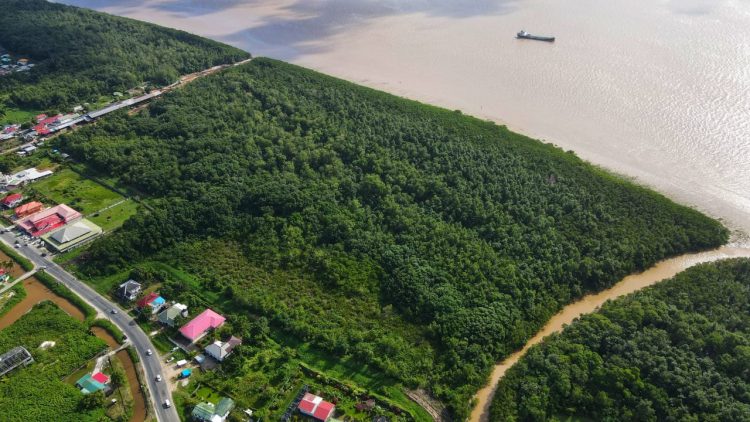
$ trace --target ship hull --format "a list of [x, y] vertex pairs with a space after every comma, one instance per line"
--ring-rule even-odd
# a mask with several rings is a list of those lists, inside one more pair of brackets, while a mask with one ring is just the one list
[[548, 37], [529, 35], [517, 35], [518, 40], [519, 39], [526, 39], [540, 41], [550, 42], [554, 42], [555, 41], [555, 37]]

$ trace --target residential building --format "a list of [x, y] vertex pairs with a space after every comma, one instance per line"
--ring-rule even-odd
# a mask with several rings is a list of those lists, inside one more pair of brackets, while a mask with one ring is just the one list
[[4, 175], [0, 174], [0, 187], [3, 187], [9, 190], [26, 184], [47, 176], [48, 176], [54, 173], [50, 170], [39, 171], [35, 168], [29, 168], [12, 175]]
[[197, 421], [201, 421], [210, 422], [214, 414], [215, 410], [215, 404], [208, 402], [201, 402], [194, 407], [191, 413], [193, 420]]
[[22, 194], [18, 193], [13, 193], [8, 195], [0, 201], [3, 207], [7, 209], [14, 208], [18, 206], [22, 202], [24, 198]]
[[0, 356], [0, 377], [21, 366], [27, 366], [34, 362], [33, 358], [26, 348], [18, 346], [1, 355]]
[[161, 323], [166, 325], [172, 327], [176, 326], [178, 320], [183, 318], [187, 318], [188, 315], [187, 306], [179, 303], [176, 303], [168, 308], [162, 311], [158, 315], [158, 319]]
[[76, 386], [81, 389], [82, 394], [88, 394], [96, 392], [101, 390], [105, 390], [105, 394], [112, 389], [108, 386], [109, 380], [110, 380], [108, 376], [100, 372], [97, 372], [93, 374], [86, 374], [82, 377], [76, 382]]
[[207, 309], [179, 329], [179, 331], [182, 335], [193, 343], [197, 341], [207, 334], [209, 330], [218, 328], [227, 320], [222, 316], [210, 309]]
[[36, 201], [32, 201], [15, 208], [14, 212], [17, 218], [23, 218], [35, 214], [43, 209], [44, 205], [41, 203]]
[[216, 341], [210, 345], [205, 348], [205, 353], [209, 355], [218, 361], [221, 362], [230, 355], [236, 346], [242, 344], [242, 340], [232, 335], [227, 342]]
[[212, 422], [224, 422], [228, 416], [230, 412], [235, 408], [235, 402], [230, 398], [222, 397], [215, 407], [215, 412]]
[[230, 412], [234, 409], [235, 405], [234, 401], [230, 398], [222, 397], [216, 405], [209, 402], [202, 402], [196, 405], [191, 413], [192, 419], [196, 421], [213, 422], [225, 422]]
[[165, 299], [155, 292], [152, 292], [145, 296], [137, 302], [137, 307], [143, 312], [149, 312], [153, 314], [157, 313], [165, 304]]
[[301, 413], [312, 417], [320, 421], [325, 422], [329, 420], [333, 416], [335, 409], [335, 405], [324, 400], [320, 397], [306, 392], [298, 406]]
[[58, 205], [36, 213], [17, 221], [16, 225], [21, 229], [25, 231], [30, 235], [36, 237], [43, 235], [49, 232], [81, 218], [82, 216], [79, 212], [64, 204]]
[[116, 291], [116, 295], [120, 298], [127, 301], [131, 301], [136, 299], [140, 293], [142, 288], [141, 284], [131, 279], [121, 284]]

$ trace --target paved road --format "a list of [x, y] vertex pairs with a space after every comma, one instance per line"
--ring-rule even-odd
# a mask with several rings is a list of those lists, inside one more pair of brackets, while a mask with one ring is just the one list
[[[174, 406], [166, 409], [163, 404], [166, 399], [172, 400], [159, 360], [158, 352], [151, 356], [146, 355], [146, 349], [156, 350], [146, 333], [137, 325], [133, 319], [112, 302], [100, 295], [87, 285], [79, 280], [46, 257], [41, 256], [42, 251], [30, 245], [22, 246], [15, 250], [29, 259], [38, 267], [46, 267], [45, 271], [72, 290], [100, 312], [109, 317], [125, 334], [136, 349], [145, 372], [152, 404], [155, 410], [158, 421], [163, 422], [180, 421]], [[0, 238], [12, 248], [17, 239], [14, 232], [3, 233]], [[161, 375], [163, 381], [159, 382], [154, 381], [157, 375]], [[113, 309], [118, 309], [118, 313], [113, 315], [109, 312]]]

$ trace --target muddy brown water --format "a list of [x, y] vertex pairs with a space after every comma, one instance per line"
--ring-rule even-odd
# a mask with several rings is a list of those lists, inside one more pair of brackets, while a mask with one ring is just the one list
[[25, 314], [31, 310], [33, 306], [45, 300], [49, 300], [55, 303], [64, 311], [80, 322], [84, 320], [84, 315], [82, 311], [67, 300], [59, 296], [54, 293], [38, 280], [34, 277], [29, 277], [22, 282], [26, 293], [26, 297], [12, 308], [8, 313], [0, 317], [0, 329], [3, 329], [11, 325]]
[[129, 422], [143, 422], [146, 417], [146, 406], [144, 398], [144, 393], [142, 390], [136, 374], [136, 369], [134, 364], [126, 350], [121, 350], [116, 355], [124, 367], [134, 401], [134, 405], [133, 414]]
[[[17, 304], [6, 314], [0, 318], [0, 330], [11, 325], [32, 309], [34, 305], [49, 299], [78, 321], [83, 321], [85, 317], [82, 311], [66, 299], [57, 295], [34, 277], [30, 277], [22, 282], [27, 294], [25, 298]], [[146, 407], [143, 393], [137, 378], [135, 366], [126, 350], [122, 350], [115, 355], [124, 367], [134, 401], [134, 412], [129, 422], [143, 422], [146, 417]], [[104, 328], [94, 326], [90, 329], [96, 336], [105, 341], [110, 348], [117, 349], [120, 345]], [[0, 262], [7, 257], [0, 252]], [[16, 265], [19, 269], [22, 274], [22, 269]]]
[[489, 418], [489, 409], [498, 384], [507, 370], [521, 358], [528, 350], [532, 346], [542, 342], [544, 338], [554, 333], [562, 331], [565, 326], [571, 324], [574, 320], [582, 315], [596, 311], [603, 304], [608, 300], [629, 294], [669, 278], [686, 269], [697, 264], [730, 258], [750, 257], [750, 248], [738, 247], [723, 247], [718, 249], [699, 253], [688, 254], [662, 261], [642, 273], [633, 274], [626, 277], [610, 288], [599, 293], [587, 295], [580, 300], [565, 307], [557, 314], [551, 318], [543, 328], [526, 343], [522, 349], [514, 353], [494, 367], [489, 383], [476, 394], [477, 403], [470, 417], [470, 422], [487, 422]]

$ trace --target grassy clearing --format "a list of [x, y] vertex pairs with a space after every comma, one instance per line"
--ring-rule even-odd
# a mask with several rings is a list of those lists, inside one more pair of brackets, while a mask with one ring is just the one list
[[11, 107], [7, 107], [5, 112], [0, 118], [0, 125], [15, 124], [19, 124], [32, 121], [31, 120], [37, 115], [41, 112], [30, 110], [25, 110]]
[[26, 291], [24, 288], [22, 283], [20, 283], [15, 286], [4, 293], [0, 295], [0, 317], [8, 312], [18, 303], [23, 300], [26, 296]]
[[48, 177], [29, 186], [26, 190], [29, 195], [36, 193], [45, 197], [51, 202], [64, 203], [87, 215], [95, 213], [104, 208], [124, 199], [121, 195], [108, 189], [93, 181], [83, 177], [69, 169], [65, 168]]
[[96, 212], [88, 216], [89, 220], [100, 226], [106, 233], [122, 226], [126, 220], [138, 212], [139, 204], [131, 199], [127, 199], [121, 203], [101, 212]]

